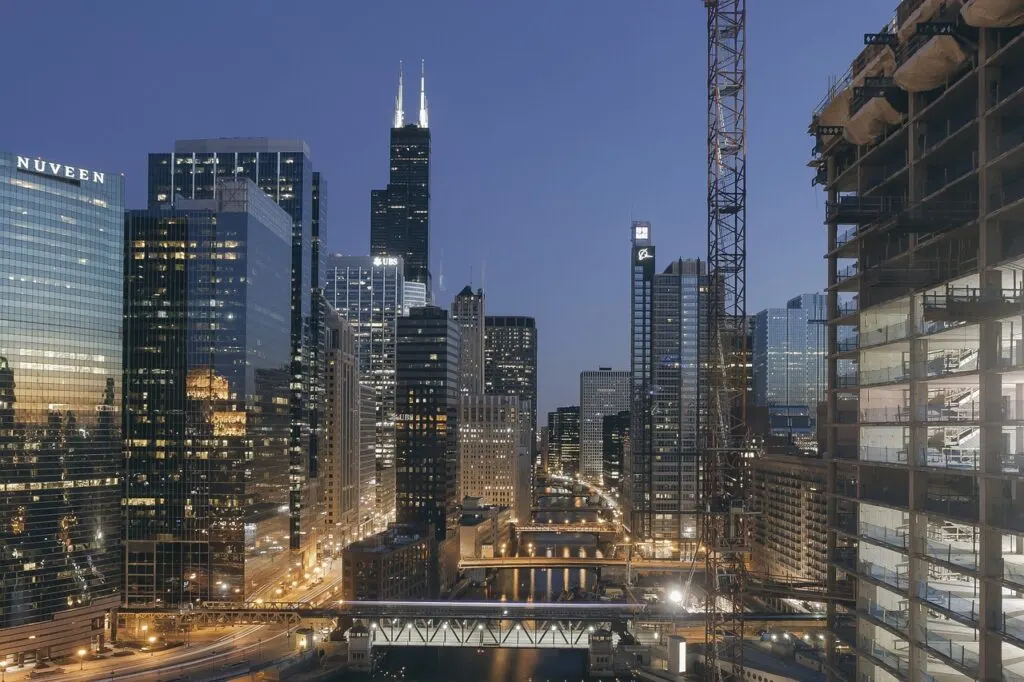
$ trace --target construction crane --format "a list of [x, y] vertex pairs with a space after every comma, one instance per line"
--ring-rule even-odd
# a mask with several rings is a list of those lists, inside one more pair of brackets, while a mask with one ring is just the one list
[[[705, 660], [707, 680], [743, 679], [743, 630], [750, 529], [749, 518], [753, 509], [747, 498], [748, 476], [745, 470], [750, 449], [746, 415], [747, 376], [749, 351], [746, 311], [746, 89], [745, 0], [703, 0], [707, 11], [707, 64], [708, 263], [709, 303], [706, 307], [711, 347], [707, 364], [708, 394], [702, 437], [703, 492], [701, 520], [701, 544], [705, 555], [706, 607]], [[719, 670], [720, 657], [732, 661], [728, 670]]]

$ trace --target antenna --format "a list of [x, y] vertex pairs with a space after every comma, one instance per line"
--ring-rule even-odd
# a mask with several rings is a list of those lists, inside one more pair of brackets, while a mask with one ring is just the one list
[[445, 292], [444, 280], [443, 265], [443, 249], [440, 250], [439, 266], [439, 270], [438, 287], [440, 292]]
[[485, 290], [485, 286], [486, 264], [486, 259], [482, 260], [481, 273], [481, 290]]
[[470, 272], [469, 283], [470, 289], [472, 289], [473, 281], [473, 267], [474, 266], [470, 265]]
[[400, 60], [400, 65], [398, 85], [393, 124], [393, 128], [401, 128], [404, 124], [403, 86], [403, 64]]

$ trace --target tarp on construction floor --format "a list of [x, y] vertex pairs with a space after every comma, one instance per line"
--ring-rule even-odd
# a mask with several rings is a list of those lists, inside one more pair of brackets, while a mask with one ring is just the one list
[[895, 71], [893, 78], [898, 85], [909, 92], [925, 92], [941, 86], [958, 71], [968, 58], [955, 38], [951, 36], [936, 36], [931, 38], [915, 52]]
[[852, 115], [846, 124], [844, 135], [849, 142], [859, 145], [869, 144], [878, 138], [885, 130], [887, 126], [899, 124], [903, 119], [903, 114], [898, 111], [884, 97], [874, 97], [862, 106], [857, 112]]
[[1010, 27], [1024, 25], [1024, 0], [968, 0], [961, 10], [961, 15], [967, 24], [977, 27]]

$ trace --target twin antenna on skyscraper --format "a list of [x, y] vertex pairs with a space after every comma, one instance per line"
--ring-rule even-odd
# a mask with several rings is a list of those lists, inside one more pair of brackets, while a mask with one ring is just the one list
[[[393, 128], [401, 128], [405, 125], [404, 120], [403, 87], [404, 73], [403, 64], [400, 60], [400, 66], [397, 97], [393, 124]], [[428, 128], [428, 112], [427, 101], [425, 91], [425, 60], [421, 60], [420, 97], [418, 127], [423, 128]]]

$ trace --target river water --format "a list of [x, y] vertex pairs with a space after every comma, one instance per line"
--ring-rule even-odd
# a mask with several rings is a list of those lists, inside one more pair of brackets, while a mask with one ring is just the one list
[[[588, 682], [594, 679], [586, 675], [586, 651], [522, 649], [396, 649], [386, 651], [373, 675], [338, 677], [345, 680], [403, 680], [414, 682]], [[589, 569], [503, 569], [485, 586], [472, 587], [461, 596], [460, 600], [555, 601], [566, 591], [573, 590], [587, 592], [596, 586], [596, 572]], [[600, 551], [593, 535], [535, 534], [519, 544], [519, 555], [595, 557]], [[579, 510], [536, 513], [535, 522], [594, 521], [598, 512], [585, 509], [585, 498], [574, 498]], [[622, 681], [635, 679], [625, 676]]]

